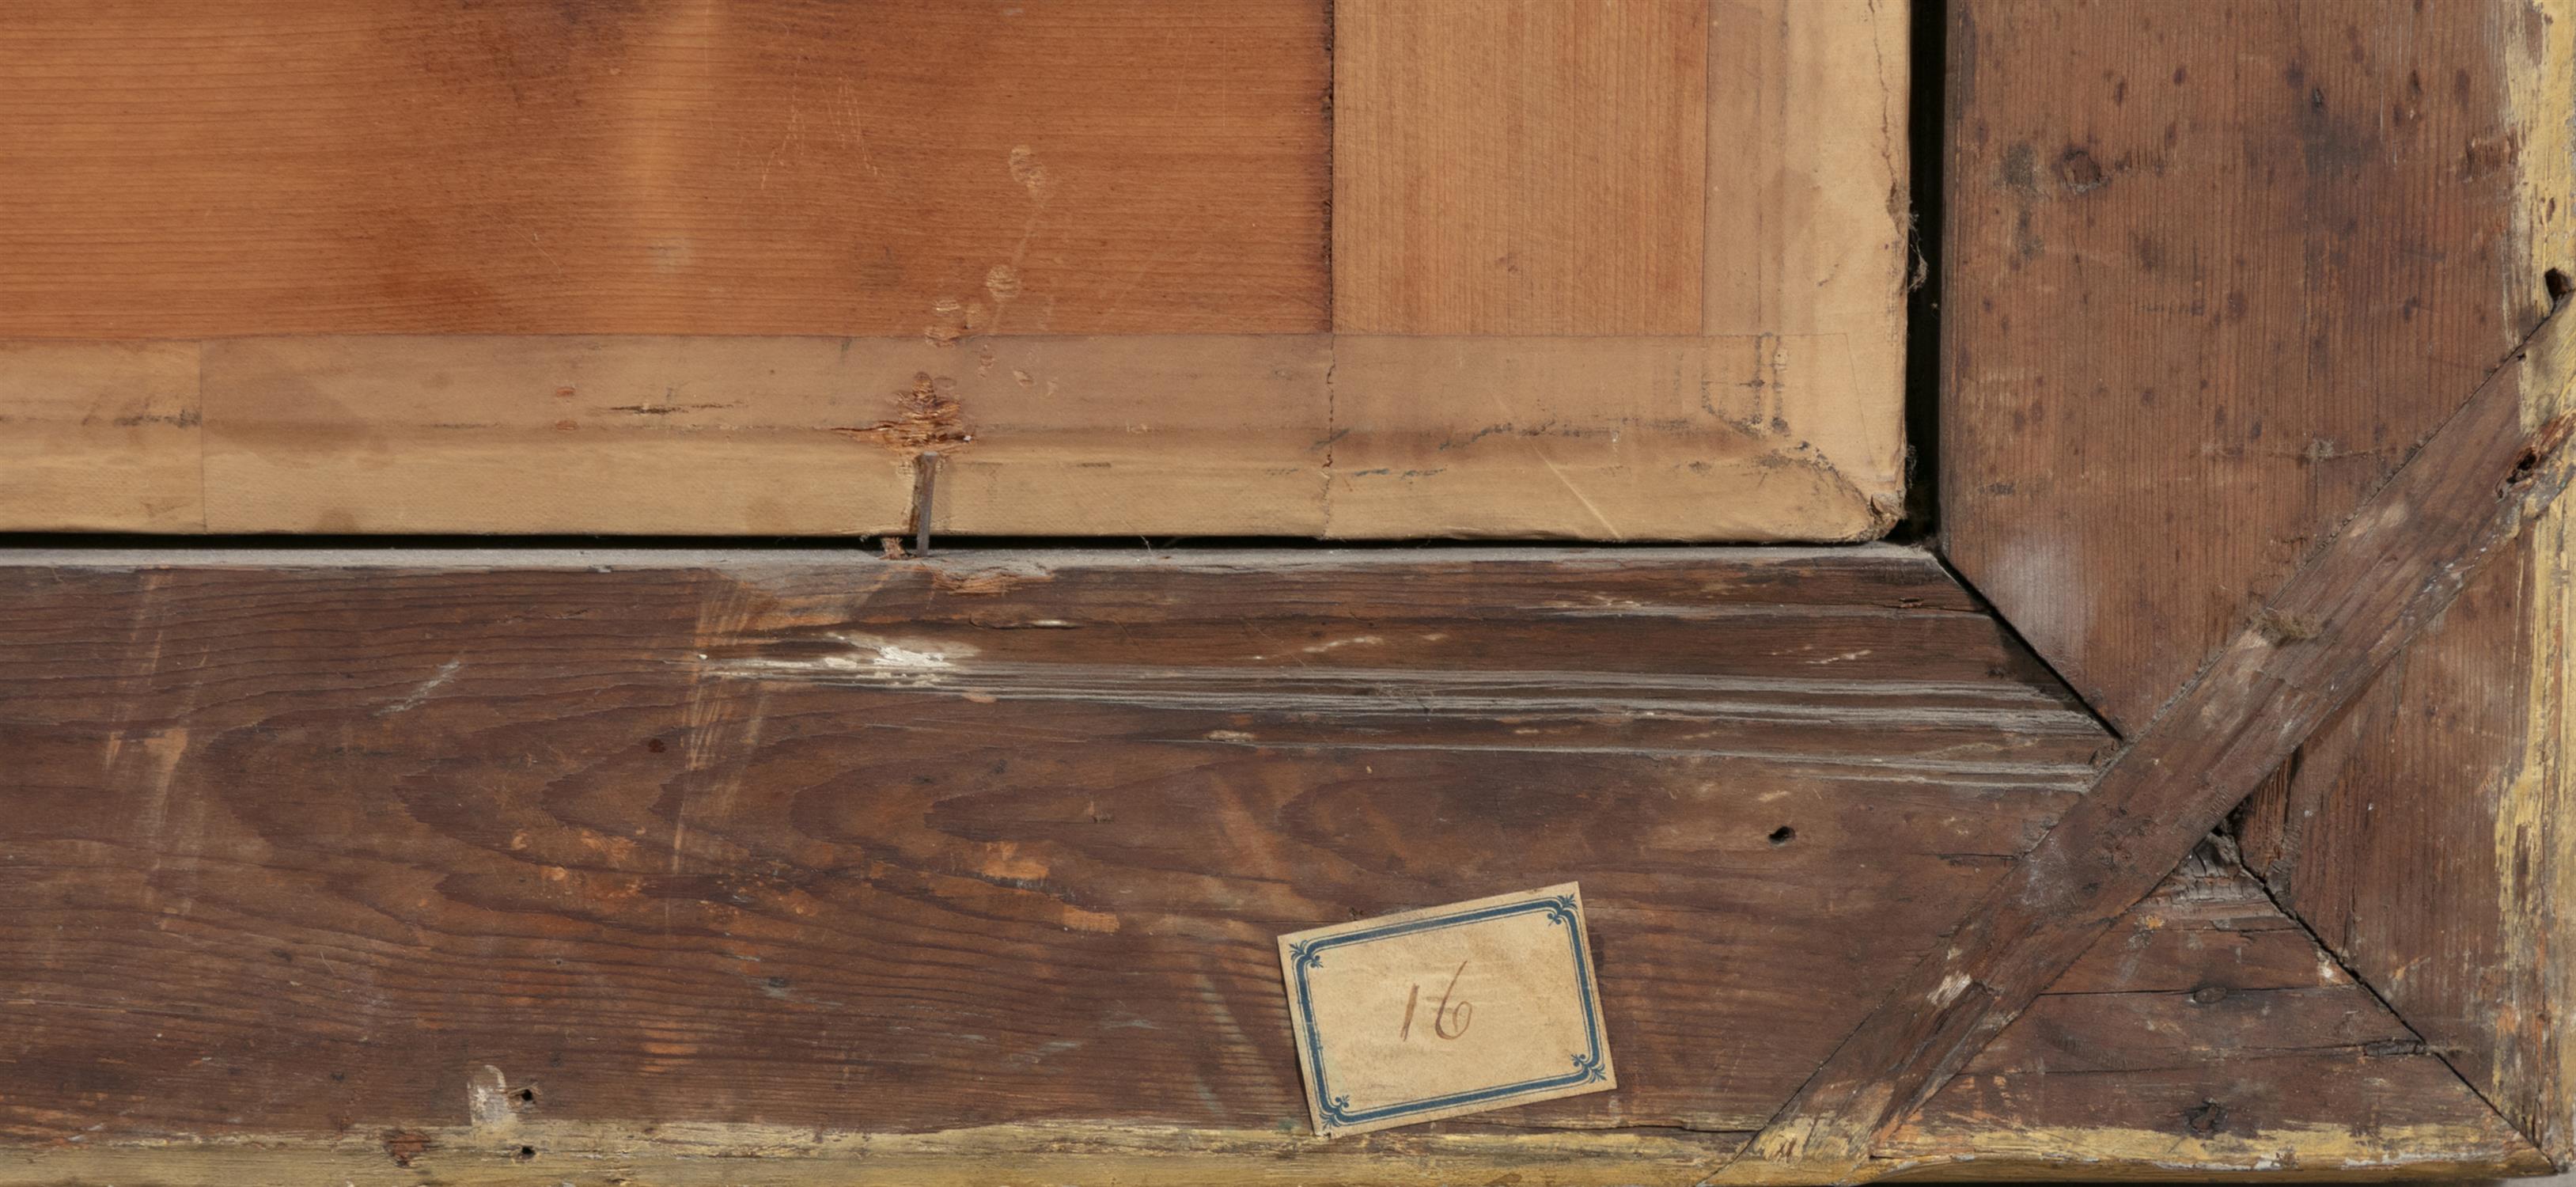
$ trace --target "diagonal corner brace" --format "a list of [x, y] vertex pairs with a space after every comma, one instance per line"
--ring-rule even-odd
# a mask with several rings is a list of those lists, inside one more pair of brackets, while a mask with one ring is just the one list
[[2450, 604], [2482, 564], [2514, 539], [2567, 485], [2571, 474], [2569, 379], [2576, 370], [2576, 315], [2555, 310], [2308, 559], [2103, 770], [2090, 792], [1971, 910], [1948, 944], [1911, 970], [1746, 1148], [1709, 1180], [1710, 1184], [1868, 1177], [1897, 1168], [1870, 1162], [1878, 1143], [1974, 1056], [2125, 912], [2146, 895], [2238, 802]]

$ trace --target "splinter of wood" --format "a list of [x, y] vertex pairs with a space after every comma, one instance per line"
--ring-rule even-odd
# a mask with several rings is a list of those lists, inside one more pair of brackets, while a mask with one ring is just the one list
[[2089, 793], [1969, 912], [1945, 944], [1912, 970], [1713, 1182], [1761, 1181], [1796, 1169], [1805, 1177], [1837, 1164], [1854, 1178], [1870, 1177], [1872, 1151], [2187, 855], [2193, 846], [2450, 603], [2483, 562], [2503, 549], [2568, 483], [2566, 386], [2571, 317], [2554, 312], [2280, 588], [2104, 770]]

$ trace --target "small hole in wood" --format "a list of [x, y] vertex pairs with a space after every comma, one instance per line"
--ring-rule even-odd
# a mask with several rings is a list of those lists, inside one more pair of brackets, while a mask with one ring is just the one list
[[538, 1152], [531, 1146], [522, 1145], [516, 1152], [514, 1156], [516, 1160], [524, 1162], [533, 1160]]
[[536, 1094], [532, 1088], [523, 1088], [515, 1094], [519, 1102], [523, 1104], [532, 1104], [536, 1098]]
[[2568, 273], [2564, 270], [2552, 267], [2544, 272], [2544, 285], [2554, 308], [2563, 303], [2572, 292], [2576, 292], [2576, 281], [2572, 281]]
[[1795, 829], [1791, 826], [1783, 825], [1770, 832], [1767, 837], [1768, 842], [1774, 846], [1783, 846], [1794, 840], [1797, 834]]

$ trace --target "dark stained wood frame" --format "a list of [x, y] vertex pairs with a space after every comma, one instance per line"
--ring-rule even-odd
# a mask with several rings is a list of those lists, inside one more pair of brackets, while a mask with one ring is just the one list
[[2575, 316], [2554, 314], [2408, 459], [2125, 747], [2088, 793], [1968, 915], [1943, 952], [1914, 968], [1738, 1159], [1815, 1168], [1820, 1164], [1862, 1169], [1890, 1132], [2014, 1019], [2327, 720], [2449, 606], [2467, 584], [2561, 494], [2576, 467], [2567, 443], [2576, 426], [2569, 403]]
[[[1911, 969], [1756, 1137], [1708, 1183], [1859, 1179], [1915, 1168], [1913, 1160], [1886, 1154], [1894, 1135], [2179, 866], [2237, 808], [2294, 780], [2300, 750], [2333, 729], [2390, 664], [2445, 628], [2445, 611], [2494, 570], [2529, 561], [2529, 527], [2543, 520], [2576, 473], [2571, 385], [2576, 383], [2576, 315], [2553, 309], [2464, 388], [2429, 385], [2402, 395], [2432, 427], [2391, 444], [2386, 475], [2358, 485], [2326, 523], [2169, 695], [2080, 685], [2131, 733], [2086, 797], [2066, 812], [1935, 950]], [[2123, 167], [2072, 139], [2048, 158], [2001, 149], [2001, 174], [1954, 177], [1953, 186], [2088, 194]], [[1953, 505], [1972, 510], [1961, 559], [1971, 581], [1999, 562], [1990, 525], [2000, 521], [1992, 475], [1952, 472]], [[1066, 1132], [1054, 1147], [1094, 1169], [1134, 1151]], [[2009, 0], [1960, 0], [1953, 57], [1979, 53], [1976, 17]], [[2535, 1123], [2528, 1111], [2513, 1117], [2542, 1153], [2565, 1157], [2568, 1137], [2556, 1116]], [[2568, 176], [2534, 145], [2515, 202]], [[1996, 347], [1997, 325], [1965, 317], [1948, 332], [1982, 352]], [[2073, 6], [2054, 32], [2075, 39], [2115, 19]], [[2538, 32], [2522, 50], [2545, 61], [2565, 61], [2564, 30]], [[2087, 345], [2151, 368], [2153, 348], [2141, 338]], [[2508, 114], [2559, 111], [2565, 88], [2537, 96], [2513, 94]], [[2474, 140], [2462, 148], [2464, 176], [2500, 167], [2480, 154], [2512, 153]], [[1948, 253], [1953, 268], [1995, 267], [1990, 241]], [[2074, 643], [2036, 624], [2033, 633], [2051, 659], [2075, 654]], [[2561, 244], [2534, 230], [2520, 247], [2537, 257]], [[2026, 209], [2013, 250], [2038, 256]], [[1690, 1165], [1691, 1149], [1640, 1151], [1677, 1167]], [[2501, 219], [2505, 209], [2492, 203], [2443, 216]], [[2148, 269], [2174, 246], [2135, 247]], [[1267, 1150], [1247, 1142], [1236, 1154], [1247, 1168]], [[2349, 161], [2309, 159], [2310, 169], [2349, 171]], [[1372, 1176], [1364, 1157], [1330, 1173]], [[2553, 271], [2552, 296], [2564, 297], [2565, 273]], [[2007, 619], [2017, 611], [2010, 594], [1998, 600]], [[1398, 1140], [1383, 1153], [1421, 1153]], [[2312, 108], [2329, 106], [2322, 81]]]
[[1941, 530], [1944, 553], [2128, 740], [2097, 788], [1845, 1045], [1722, 1178], [1762, 1179], [1838, 1164], [1857, 1177], [1888, 1171], [1886, 1140], [2198, 838], [2234, 813], [2254, 873], [2351, 974], [2410, 1022], [2476, 1099], [2562, 1165], [2576, 1150], [2565, 1025], [2571, 964], [2550, 949], [2571, 905], [2564, 600], [2570, 579], [2565, 436], [2576, 362], [2565, 307], [2575, 273], [2575, 22], [2565, 4], [2141, 5], [1954, 0], [1946, 17]]

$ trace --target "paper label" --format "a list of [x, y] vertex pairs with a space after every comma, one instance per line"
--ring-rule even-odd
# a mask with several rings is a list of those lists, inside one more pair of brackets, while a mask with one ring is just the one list
[[1363, 1132], [1616, 1087], [1577, 885], [1572, 883], [1289, 934], [1279, 940], [1296, 1042], [1315, 1128], [1322, 1135]]

